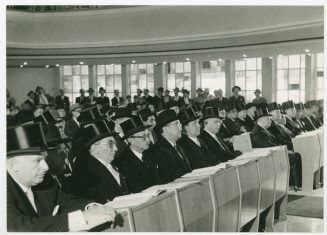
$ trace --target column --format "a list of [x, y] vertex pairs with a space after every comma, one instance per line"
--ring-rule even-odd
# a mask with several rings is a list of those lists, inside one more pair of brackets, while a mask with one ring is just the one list
[[234, 63], [230, 60], [225, 60], [225, 92], [224, 96], [227, 98], [228, 98], [232, 95], [232, 91], [231, 90], [234, 83]]
[[268, 58], [262, 58], [262, 96], [266, 99], [268, 103], [269, 103], [276, 99], [273, 98], [275, 98], [273, 94], [275, 93], [276, 84], [274, 84], [273, 76], [272, 71], [273, 73], [273, 60]]

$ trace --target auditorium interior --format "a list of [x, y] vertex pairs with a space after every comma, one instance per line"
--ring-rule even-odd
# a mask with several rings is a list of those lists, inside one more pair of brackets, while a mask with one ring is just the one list
[[[305, 6], [161, 5], [72, 5], [66, 6], [6, 5], [6, 77], [7, 99], [7, 181], [22, 189], [14, 162], [21, 156], [31, 156], [31, 151], [44, 145], [50, 147], [47, 153], [50, 179], [65, 193], [97, 202], [89, 211], [104, 204], [115, 209], [116, 218], [106, 223], [97, 221], [94, 231], [129, 232], [324, 232], [324, 134], [323, 130], [324, 88], [324, 6]], [[7, 231], [80, 231], [71, 225], [71, 211], [66, 219], [66, 225], [55, 227], [65, 219], [50, 220], [65, 210], [50, 214], [36, 201], [42, 196], [33, 187], [34, 199], [25, 196], [25, 201], [34, 212], [30, 214], [19, 208], [12, 212], [18, 196], [7, 189]], [[86, 161], [93, 154], [98, 155], [106, 137], [114, 158], [110, 164], [100, 161], [108, 170], [116, 188], [103, 202], [100, 189], [94, 189], [98, 181], [91, 182], [94, 172]], [[252, 119], [254, 127], [242, 126], [242, 115], [249, 115], [251, 107], [256, 107]], [[193, 120], [199, 120], [199, 135], [191, 138]], [[209, 133], [211, 120], [219, 122], [219, 132]], [[202, 160], [188, 156], [200, 145]], [[36, 135], [40, 131], [38, 140], [21, 140]], [[37, 220], [47, 215], [47, 225]], [[148, 182], [142, 181], [145, 173], [152, 179]], [[262, 143], [262, 134], [267, 138], [268, 145]], [[47, 137], [57, 130], [59, 137]], [[172, 164], [176, 161], [184, 167], [179, 168]], [[174, 137], [174, 132], [179, 131], [180, 139]], [[30, 221], [20, 223], [15, 217]], [[53, 154], [54, 142], [59, 150]], [[265, 122], [269, 122], [267, 129], [263, 128]], [[275, 124], [276, 133], [270, 128]], [[86, 212], [83, 217], [88, 225]]]

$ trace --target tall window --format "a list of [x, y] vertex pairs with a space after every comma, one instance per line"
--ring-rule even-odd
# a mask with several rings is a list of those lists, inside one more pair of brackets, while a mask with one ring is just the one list
[[241, 90], [240, 94], [244, 96], [246, 102], [250, 102], [255, 98], [254, 91], [257, 89], [262, 89], [262, 62], [261, 58], [247, 58], [249, 59], [237, 60], [235, 62], [235, 80], [234, 84], [240, 87], [242, 89]]
[[82, 89], [87, 90], [89, 87], [89, 79], [88, 75], [89, 73], [88, 69], [88, 65], [64, 65], [66, 66], [62, 66], [62, 70], [60, 71], [63, 71], [62, 78], [63, 84], [63, 88], [65, 92], [65, 95], [69, 97], [70, 103], [75, 103], [75, 98], [79, 96], [79, 90]]
[[131, 94], [132, 98], [136, 93], [137, 89], [141, 89], [142, 90], [146, 88], [149, 89], [149, 94], [152, 95], [154, 94], [154, 65], [152, 64], [131, 64]]
[[174, 63], [169, 63], [168, 66], [167, 87], [167, 89], [171, 91], [176, 87], [177, 87], [181, 90], [182, 88], [186, 89], [190, 91], [191, 89], [191, 62], [178, 62]]
[[120, 65], [116, 65], [110, 64], [112, 65], [97, 65], [96, 67], [97, 87], [97, 91], [95, 92], [98, 92], [99, 88], [102, 87], [106, 90], [106, 94], [110, 99], [114, 97], [114, 91], [115, 89], [119, 89], [121, 93], [122, 89], [122, 66]]
[[324, 85], [324, 53], [318, 53], [320, 54], [316, 54], [316, 72], [317, 80], [316, 95], [316, 99], [323, 99], [324, 97], [323, 93]]
[[277, 102], [280, 103], [284, 102], [288, 100], [292, 100], [295, 102], [304, 102], [305, 98], [305, 54], [299, 55], [277, 56]]
[[214, 90], [222, 89], [224, 95], [225, 93], [225, 61], [205, 61], [203, 62], [202, 62], [200, 67], [201, 85], [202, 88], [208, 88], [210, 93], [210, 94], [214, 95]]

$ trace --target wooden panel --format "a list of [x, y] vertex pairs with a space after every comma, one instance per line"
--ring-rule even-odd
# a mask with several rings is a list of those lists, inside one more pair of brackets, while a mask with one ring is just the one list
[[238, 231], [238, 222], [240, 202], [240, 192], [238, 179], [237, 172], [237, 168], [234, 166], [216, 174], [213, 177], [216, 196], [218, 207], [218, 216], [217, 231], [222, 232], [234, 232]]
[[275, 184], [275, 174], [274, 165], [272, 157], [272, 153], [268, 156], [262, 157], [258, 159], [258, 165], [260, 174], [261, 182], [261, 187], [260, 206], [260, 212], [261, 212], [274, 204]]
[[253, 219], [256, 218], [258, 211], [259, 189], [260, 191], [259, 180], [259, 175], [257, 170], [256, 161], [252, 161], [238, 166], [239, 176], [241, 188], [242, 197], [241, 210], [241, 214], [240, 225], [241, 227]]
[[276, 176], [275, 187], [276, 198], [275, 201], [276, 201], [282, 197], [287, 193], [288, 186], [289, 172], [289, 162], [286, 147], [280, 149], [273, 152], [273, 158]]
[[212, 231], [213, 227], [213, 223], [214, 205], [211, 194], [210, 189], [209, 178], [207, 178], [199, 182], [178, 190], [179, 198], [186, 232], [199, 231], [204, 232], [208, 232]]
[[313, 188], [313, 184], [314, 174], [315, 171], [319, 170], [320, 154], [320, 148], [319, 141], [317, 133], [313, 132], [311, 133], [306, 133], [293, 139], [292, 140], [294, 148], [294, 151], [299, 153], [301, 154], [302, 164], [302, 191], [307, 192], [312, 192]]
[[250, 137], [250, 134], [248, 132], [240, 135], [237, 135], [233, 136], [232, 141], [234, 150], [238, 150], [244, 153], [252, 151], [252, 145]]
[[135, 225], [135, 232], [173, 232], [180, 231], [180, 226], [178, 214], [177, 205], [174, 192], [169, 192], [171, 193], [166, 193], [153, 200], [142, 205], [132, 209], [133, 216]]

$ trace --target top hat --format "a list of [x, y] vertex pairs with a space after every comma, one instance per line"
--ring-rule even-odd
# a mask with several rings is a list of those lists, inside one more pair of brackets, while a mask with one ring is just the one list
[[106, 92], [106, 90], [102, 87], [99, 88], [99, 94], [100, 92], [101, 91]]
[[115, 120], [118, 118], [131, 117], [132, 113], [131, 115], [131, 111], [130, 109], [125, 107], [120, 107], [122, 108], [117, 108], [115, 112], [115, 115], [110, 119]]
[[246, 107], [244, 102], [240, 102], [242, 103], [238, 103], [236, 106], [236, 110], [239, 112], [243, 110], [246, 110]]
[[206, 100], [204, 104], [205, 107], [217, 107], [217, 103], [219, 103], [212, 99], [208, 100]]
[[311, 106], [318, 106], [318, 104], [317, 100], [312, 100], [307, 102], [310, 102]]
[[254, 103], [250, 102], [249, 104], [248, 102], [245, 106], [247, 110], [248, 109], [252, 107], [256, 107], [256, 105]]
[[158, 114], [156, 122], [158, 127], [162, 127], [171, 122], [178, 120], [178, 117], [175, 111], [173, 110], [168, 109], [163, 111]]
[[43, 126], [44, 134], [46, 141], [48, 146], [55, 147], [59, 144], [64, 143], [70, 142], [73, 139], [71, 138], [62, 138], [62, 137], [58, 128], [53, 124], [49, 124], [45, 126]]
[[60, 117], [59, 114], [57, 110], [49, 110], [44, 112], [40, 115], [41, 116], [35, 118], [36, 123], [37, 122], [41, 122], [46, 125], [56, 123], [61, 121], [57, 119], [61, 118]]
[[201, 88], [197, 88], [196, 91], [200, 91], [203, 92], [203, 89]]
[[172, 107], [176, 107], [175, 106], [179, 107], [179, 103], [178, 102], [174, 100], [171, 100], [166, 103], [168, 104], [166, 104], [168, 109]]
[[182, 93], [186, 93], [189, 94], [190, 92], [186, 89], [182, 89]]
[[163, 87], [159, 87], [158, 86], [157, 91], [159, 91], [163, 92], [164, 91]]
[[279, 110], [280, 109], [277, 103], [275, 102], [271, 102], [273, 103], [269, 103], [267, 109], [268, 107], [268, 111], [270, 112], [274, 110]]
[[173, 91], [177, 91], [180, 92], [179, 88], [177, 87], [176, 86], [173, 90]]
[[293, 101], [291, 100], [289, 101], [283, 102], [282, 105], [283, 110], [286, 111], [286, 109], [293, 108], [295, 107]]
[[192, 107], [190, 107], [190, 108], [182, 110], [180, 112], [178, 115], [180, 122], [181, 120], [182, 125], [184, 125], [188, 124], [188, 123], [198, 119], [199, 118], [195, 113]]
[[93, 144], [98, 141], [104, 138], [115, 135], [118, 133], [114, 131], [114, 128], [110, 127], [110, 125], [108, 121], [104, 120], [93, 120], [95, 121], [89, 123], [86, 125], [82, 126], [80, 130], [79, 131], [79, 140], [82, 148], [88, 148]]
[[295, 109], [298, 110], [303, 110], [304, 108], [304, 106], [302, 102], [298, 103], [295, 104]]
[[232, 111], [236, 110], [235, 104], [233, 103], [229, 103], [229, 104], [225, 106], [225, 109], [227, 113]]
[[101, 114], [99, 109], [97, 105], [93, 105], [91, 106], [86, 108], [81, 111], [80, 114], [79, 119], [82, 124], [86, 124], [90, 122], [93, 122], [94, 120], [103, 118], [102, 114]]
[[48, 148], [41, 123], [32, 123], [30, 124], [26, 124], [7, 128], [7, 157], [15, 155], [30, 154], [35, 154], [43, 152], [47, 150]]
[[232, 92], [234, 92], [234, 88], [235, 90], [236, 88], [240, 90], [238, 91], [241, 91], [241, 88], [239, 86], [235, 86], [232, 88]]
[[270, 115], [266, 104], [261, 104], [263, 105], [258, 105], [257, 108], [256, 112], [255, 110], [255, 115], [254, 120], [257, 120], [262, 117], [267, 116], [273, 116], [271, 115]]
[[81, 108], [82, 110], [83, 106], [77, 103], [76, 103], [72, 105], [71, 105], [69, 109], [69, 112], [72, 112], [78, 108]]
[[149, 108], [147, 108], [140, 110], [138, 113], [139, 117], [145, 122], [147, 117], [154, 116], [154, 115]]
[[202, 113], [202, 109], [200, 104], [198, 103], [194, 103], [192, 106], [192, 108], [194, 112], [198, 112], [201, 111]]
[[308, 101], [304, 104], [304, 108], [308, 109], [312, 107], [311, 104], [312, 103]]
[[254, 91], [254, 95], [256, 93], [263, 93], [259, 90], [261, 89], [257, 89]]
[[123, 140], [124, 139], [126, 139], [136, 133], [143, 131], [149, 127], [151, 126], [149, 125], [145, 126], [139, 116], [132, 116], [131, 118], [119, 124], [124, 134]]
[[86, 91], [89, 92], [94, 92], [94, 89], [92, 88], [90, 88]]
[[212, 118], [220, 118], [219, 115], [219, 109], [214, 107], [205, 107], [202, 111], [202, 119], [201, 117], [200, 122], [202, 122], [207, 119]]
[[318, 106], [323, 106], [324, 100], [322, 99], [320, 99], [316, 102], [318, 102]]
[[278, 104], [278, 106], [281, 112], [281, 114], [286, 114], [286, 113], [281, 104]]

